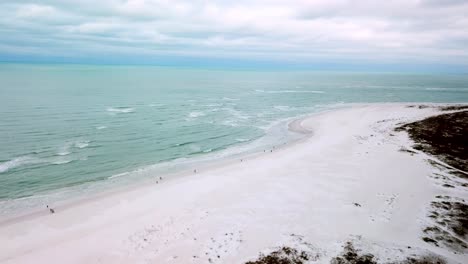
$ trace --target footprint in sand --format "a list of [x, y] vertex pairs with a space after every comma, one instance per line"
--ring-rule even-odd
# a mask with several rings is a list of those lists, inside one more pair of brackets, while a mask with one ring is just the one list
[[226, 232], [222, 233], [210, 238], [206, 243], [203, 250], [203, 254], [202, 258], [207, 260], [210, 263], [223, 263], [222, 259], [227, 256], [232, 254], [236, 252], [242, 242], [242, 231], [238, 230], [231, 230]]
[[396, 194], [377, 194], [377, 198], [383, 203], [382, 209], [374, 214], [370, 215], [370, 219], [372, 223], [377, 221], [384, 222], [389, 222], [393, 214], [395, 204], [397, 199], [398, 199], [398, 195]]
[[[188, 211], [186, 217], [175, 218], [173, 217], [169, 217], [159, 225], [150, 225], [143, 228], [139, 231], [129, 236], [126, 243], [129, 243], [131, 248], [135, 251], [141, 251], [147, 249], [156, 254], [168, 246], [174, 241], [182, 239], [190, 238], [196, 240], [196, 236], [193, 235], [193, 231], [196, 225], [198, 224], [209, 216], [209, 211], [204, 211], [196, 214]], [[196, 221], [184, 221], [185, 218], [196, 219]]]

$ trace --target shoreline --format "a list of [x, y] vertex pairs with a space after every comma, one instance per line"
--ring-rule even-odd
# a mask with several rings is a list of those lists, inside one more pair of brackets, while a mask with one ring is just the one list
[[[305, 140], [312, 135], [312, 131], [305, 129], [301, 126], [301, 122], [314, 115], [329, 111], [333, 111], [333, 109], [310, 114], [302, 115], [299, 117], [287, 118], [278, 123], [284, 122], [289, 132], [303, 135], [299, 138], [292, 139], [288, 142], [275, 146], [266, 146], [271, 148], [267, 149], [263, 152], [259, 150], [252, 152], [248, 151], [223, 158], [214, 158], [204, 161], [195, 162], [198, 172], [203, 171], [212, 170], [235, 164], [241, 160], [254, 159], [262, 155], [268, 155], [270, 151], [276, 151], [290, 147]], [[58, 203], [51, 204], [56, 211], [61, 211], [73, 208], [73, 207], [84, 203], [114, 196], [124, 193], [131, 192], [141, 189], [154, 188], [145, 185], [155, 183], [154, 178], [143, 177], [138, 179], [138, 183], [131, 183], [127, 185], [117, 185], [105, 188], [96, 193], [86, 194], [90, 196], [79, 195], [71, 197]], [[0, 227], [9, 225], [18, 221], [27, 221], [31, 219], [49, 214], [48, 210], [43, 208], [36, 207], [27, 209], [25, 213], [14, 215], [10, 217], [5, 217], [5, 215], [0, 215]], [[182, 177], [188, 177], [194, 174], [191, 168], [177, 171], [157, 174], [156, 179], [161, 177], [166, 180], [164, 182], [175, 180]]]
[[[287, 129], [291, 132], [302, 135], [302, 137], [294, 139], [286, 143], [276, 146], [272, 146], [271, 150], [275, 149], [275, 151], [287, 148], [293, 146], [302, 142], [313, 136], [313, 131], [306, 128], [302, 125], [304, 121], [312, 117], [343, 109], [348, 109], [356, 107], [379, 105], [392, 105], [428, 107], [453, 106], [463, 105], [463, 103], [350, 103], [337, 108], [326, 109], [321, 111], [309, 114], [305, 114], [295, 117], [287, 118], [282, 121], [286, 123]], [[127, 185], [117, 185], [105, 188], [96, 193], [86, 193], [86, 196], [82, 195], [74, 196], [54, 204], [53, 207], [60, 210], [74, 208], [72, 207], [83, 203], [90, 202], [112, 196], [118, 195], [122, 193], [132, 192], [141, 188], [142, 189], [153, 188], [145, 186], [149, 183], [154, 184], [153, 179], [146, 177], [138, 178], [138, 183], [131, 183]], [[259, 151], [246, 152], [223, 158], [214, 158], [207, 161], [200, 161], [197, 166], [199, 173], [201, 171], [211, 170], [235, 164], [241, 159], [257, 158], [258, 156], [267, 155], [268, 153]], [[0, 227], [16, 221], [30, 220], [32, 218], [47, 215], [48, 211], [42, 208], [34, 207], [21, 214], [14, 215], [10, 217], [3, 217], [6, 215], [0, 215]], [[156, 176], [163, 177], [166, 181], [171, 180], [175, 180], [181, 177], [185, 177], [193, 175], [192, 168], [188, 169], [183, 169], [179, 171], [162, 173]], [[449, 113], [447, 110], [445, 113]]]
[[[406, 163], [411, 169], [408, 173], [432, 171], [422, 156], [409, 158], [396, 150], [404, 143], [411, 143], [405, 136], [391, 136], [387, 130], [397, 122], [413, 121], [437, 114], [437, 109], [411, 109], [407, 106], [414, 104], [390, 103], [386, 104], [355, 104], [345, 108], [320, 112], [293, 120], [288, 123], [288, 128], [304, 134], [303, 138], [274, 148], [270, 153], [251, 153], [244, 156], [208, 164], [195, 173], [190, 170], [163, 176], [166, 180], [159, 184], [148, 185], [149, 180], [121, 190], [114, 190], [67, 204], [56, 206], [57, 212], [51, 216], [45, 210], [29, 217], [17, 218], [0, 222], [0, 228], [8, 234], [4, 237], [13, 239], [13, 243], [4, 251], [18, 254], [0, 254], [0, 260], [12, 260], [33, 257], [35, 252], [43, 252], [37, 256], [50, 256], [52, 246], [41, 245], [45, 241], [55, 241], [63, 236], [64, 226], [71, 226], [75, 231], [67, 231], [67, 242], [78, 247], [77, 253], [104, 254], [107, 261], [124, 260], [130, 262], [146, 257], [165, 263], [185, 263], [182, 257], [170, 258], [175, 252], [182, 251], [178, 255], [194, 255], [186, 247], [191, 244], [180, 233], [187, 226], [196, 233], [197, 241], [210, 240], [209, 236], [217, 236], [219, 229], [237, 227], [243, 235], [228, 231], [251, 245], [245, 249], [239, 241], [237, 249], [227, 248], [229, 252], [238, 252], [226, 255], [219, 253], [226, 262], [254, 258], [260, 248], [271, 247], [277, 235], [268, 234], [257, 221], [265, 216], [274, 216], [275, 221], [263, 224], [270, 229], [305, 234], [309, 238], [314, 234], [325, 241], [340, 241], [349, 231], [365, 233], [367, 238], [378, 239], [382, 234], [371, 229], [376, 228], [387, 235], [383, 242], [402, 236], [401, 242], [442, 253], [412, 238], [419, 224], [410, 223], [411, 236], [392, 230], [409, 219], [401, 218], [405, 212], [420, 217], [419, 212], [409, 212], [410, 207], [440, 192], [425, 175], [407, 184], [426, 186], [429, 190], [416, 194], [422, 196], [415, 200], [403, 192], [409, 188], [394, 183], [384, 186], [372, 177], [386, 161], [377, 158], [387, 154], [391, 160]], [[137, 244], [153, 244], [158, 251], [166, 245], [159, 238], [173, 239], [172, 246], [157, 255], [144, 251], [147, 246], [142, 246], [145, 254], [135, 253], [125, 245], [102, 238], [99, 250], [93, 250], [82, 243], [94, 237], [89, 231], [102, 235], [107, 234], [118, 227], [123, 228], [110, 236], [118, 241], [132, 233], [142, 237]], [[345, 223], [332, 234], [301, 226], [303, 221], [308, 220], [328, 230], [333, 224], [323, 220], [332, 217], [352, 217], [351, 223]], [[371, 188], [354, 184], [363, 180], [378, 190], [387, 190], [384, 196], [374, 195], [365, 198]], [[323, 217], [316, 213], [302, 215], [304, 208], [322, 208]], [[356, 166], [362, 160], [368, 160], [366, 152], [374, 153], [368, 163], [365, 171]], [[395, 203], [403, 208], [392, 214], [399, 219], [394, 225], [388, 211], [395, 211]], [[281, 214], [291, 217], [301, 225], [293, 228]], [[43, 228], [53, 232], [49, 234], [31, 228], [36, 222]], [[140, 226], [146, 226], [143, 230], [159, 230], [160, 235], [151, 239], [152, 231], [142, 232]], [[364, 220], [375, 226], [368, 230], [359, 226]], [[15, 235], [24, 228], [30, 231], [25, 238]], [[72, 261], [66, 253], [57, 253], [59, 259]], [[125, 257], [115, 252], [117, 247], [131, 254]], [[387, 208], [385, 212], [367, 215], [373, 211], [379, 212], [381, 206]], [[307, 186], [321, 187], [311, 194]], [[341, 211], [326, 212], [324, 208], [337, 208]], [[406, 199], [409, 205], [400, 204], [397, 199]], [[332, 255], [334, 249], [320, 244]], [[310, 178], [309, 173], [313, 175], [329, 175], [325, 177]], [[215, 254], [210, 254], [215, 263], [220, 263]], [[215, 217], [208, 223], [202, 222], [207, 217]], [[291, 239], [281, 235], [278, 241]], [[388, 176], [394, 172], [389, 168], [390, 172], [381, 172]], [[237, 195], [239, 199], [226, 196], [228, 194]], [[443, 255], [455, 257], [442, 250]], [[278, 192], [287, 198], [277, 197]], [[430, 104], [436, 106], [454, 104]], [[359, 121], [356, 117], [371, 121]], [[337, 186], [329, 186], [331, 180]], [[401, 111], [394, 114], [388, 110]], [[262, 238], [253, 238], [260, 233]], [[352, 171], [351, 175], [340, 175]], [[87, 230], [83, 236], [80, 230]], [[229, 206], [228, 201], [237, 206]], [[232, 223], [226, 226], [219, 223]], [[152, 200], [156, 204], [147, 204]], [[202, 250], [194, 246], [193, 250]], [[352, 193], [347, 188], [357, 191]], [[23, 252], [29, 248], [30, 253]], [[205, 226], [207, 231], [201, 232]], [[162, 199], [167, 199], [167, 205]]]
[[[145, 188], [147, 183], [154, 184], [154, 179], [147, 177], [139, 177], [136, 183], [128, 183], [125, 185], [116, 185], [104, 187], [93, 193], [84, 193], [69, 197], [62, 201], [51, 204], [54, 208], [59, 210], [68, 209], [80, 204], [97, 200], [127, 192], [131, 192], [140, 188]], [[344, 106], [342, 105], [312, 113], [305, 114], [276, 121], [278, 123], [284, 123], [290, 133], [295, 133], [302, 136], [298, 138], [294, 138], [287, 142], [276, 146], [265, 146], [270, 148], [265, 150], [278, 150], [286, 148], [302, 142], [313, 135], [313, 131], [308, 130], [303, 127], [301, 123], [305, 120], [311, 117], [333, 111], [354, 107], [366, 104], [355, 103], [351, 103]], [[217, 158], [210, 158], [206, 161], [199, 161], [194, 163], [198, 169], [203, 171], [210, 170], [237, 163], [241, 159], [255, 158], [269, 153], [256, 150], [249, 149], [248, 151]], [[29, 208], [23, 213], [19, 213], [9, 217], [5, 217], [5, 214], [0, 215], [0, 227], [14, 222], [18, 220], [21, 221], [36, 217], [47, 215], [49, 212], [45, 209], [46, 203], [43, 207], [37, 207]], [[193, 167], [173, 172], [165, 172], [161, 174], [157, 173], [157, 177], [164, 177], [166, 181], [193, 175]], [[46, 195], [54, 194], [54, 192], [43, 194]], [[35, 196], [25, 198], [31, 199]]]
[[[301, 142], [309, 137], [313, 136], [313, 131], [306, 130], [301, 124], [303, 121], [311, 117], [333, 111], [368, 105], [419, 105], [425, 107], [452, 106], [463, 105], [463, 103], [423, 103], [411, 102], [409, 103], [350, 103], [333, 107], [316, 112], [283, 119], [275, 122], [281, 123], [285, 123], [288, 131], [302, 136], [298, 138], [291, 139], [289, 142], [274, 146], [265, 146], [279, 149], [294, 144]], [[112, 175], [106, 180], [98, 182], [96, 184], [102, 184], [102, 186], [90, 193], [75, 193], [70, 197], [66, 197], [61, 201], [52, 201], [55, 207], [68, 207], [74, 204], [94, 199], [98, 199], [108, 195], [132, 190], [143, 186], [147, 183], [153, 180], [146, 176], [140, 177], [136, 177], [137, 183], [127, 182], [114, 185], [105, 182], [112, 178]], [[190, 176], [193, 168], [195, 168], [191, 165], [200, 165], [195, 167], [205, 169], [210, 168], [214, 168], [228, 164], [234, 163], [238, 160], [247, 158], [253, 156], [262, 154], [261, 150], [255, 150], [255, 147], [246, 151], [224, 157], [214, 157], [192, 163], [188, 169], [183, 169], [172, 172], [155, 172], [158, 177], [161, 176], [167, 179], [172, 179], [173, 177]], [[26, 218], [31, 215], [43, 215], [44, 213], [41, 207], [35, 206], [26, 209], [25, 213], [15, 212], [13, 216], [6, 217], [6, 214], [0, 214], [0, 226], [5, 223], [11, 222], [17, 219], [21, 219]], [[52, 196], [58, 192], [62, 191], [69, 192], [67, 188], [50, 191], [39, 196]], [[24, 197], [26, 199], [34, 199], [35, 195]], [[21, 200], [24, 198], [11, 199], [11, 201]], [[70, 189], [72, 193], [77, 190]], [[255, 140], [250, 143], [254, 143]]]

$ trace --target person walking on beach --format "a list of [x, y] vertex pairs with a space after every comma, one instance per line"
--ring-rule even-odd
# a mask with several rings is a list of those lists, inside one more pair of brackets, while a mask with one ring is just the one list
[[55, 210], [51, 208], [50, 209], [48, 205], [46, 205], [46, 206], [49, 210], [51, 214], [55, 213]]

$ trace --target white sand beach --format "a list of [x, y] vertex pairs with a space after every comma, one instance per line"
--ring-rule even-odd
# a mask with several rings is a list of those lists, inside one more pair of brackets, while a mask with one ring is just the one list
[[310, 134], [301, 141], [255, 155], [246, 156], [243, 160], [197, 169], [197, 173], [191, 172], [184, 176], [164, 179], [156, 183], [83, 201], [66, 207], [54, 206], [56, 213], [50, 215], [44, 206], [44, 213], [0, 224], [0, 263], [243, 263], [257, 258], [258, 254], [285, 245], [306, 249], [318, 257], [310, 263], [329, 263], [330, 259], [340, 253], [345, 242], [352, 241], [361, 248], [367, 248], [380, 260], [404, 258], [408, 254], [430, 251], [445, 257], [449, 263], [467, 263], [468, 257], [443, 247], [437, 247], [422, 240], [422, 231], [427, 221], [427, 207], [436, 195], [446, 195], [452, 191], [460, 197], [468, 198], [466, 191], [443, 188], [430, 175], [437, 169], [427, 162], [428, 155], [422, 153], [412, 154], [398, 150], [411, 147], [412, 143], [405, 132], [395, 132], [394, 128], [399, 124], [421, 119], [440, 112], [435, 108], [410, 108], [403, 104], [371, 104], [359, 105], [315, 114], [290, 124], [290, 129]]

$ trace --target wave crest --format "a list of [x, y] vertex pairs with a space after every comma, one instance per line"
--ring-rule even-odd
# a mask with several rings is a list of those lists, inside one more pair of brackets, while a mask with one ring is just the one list
[[131, 113], [135, 111], [135, 109], [130, 107], [111, 107], [107, 108], [107, 111], [113, 113]]
[[277, 94], [284, 93], [312, 93], [321, 94], [325, 93], [324, 91], [316, 90], [275, 90], [269, 91], [261, 90], [257, 89], [256, 92], [263, 93]]
[[280, 105], [278, 106], [274, 106], [275, 109], [282, 111], [288, 111], [292, 109], [288, 106]]
[[0, 164], [0, 173], [3, 173], [15, 168], [26, 165], [30, 165], [39, 163], [43, 162], [39, 159], [28, 156], [21, 156], [8, 161], [4, 162]]
[[205, 113], [200, 111], [192, 111], [194, 112], [190, 112], [189, 115], [190, 118], [195, 118], [203, 116], [205, 116]]
[[90, 141], [86, 140], [84, 141], [78, 141], [74, 143], [74, 146], [77, 148], [81, 149], [86, 147], [89, 146]]

